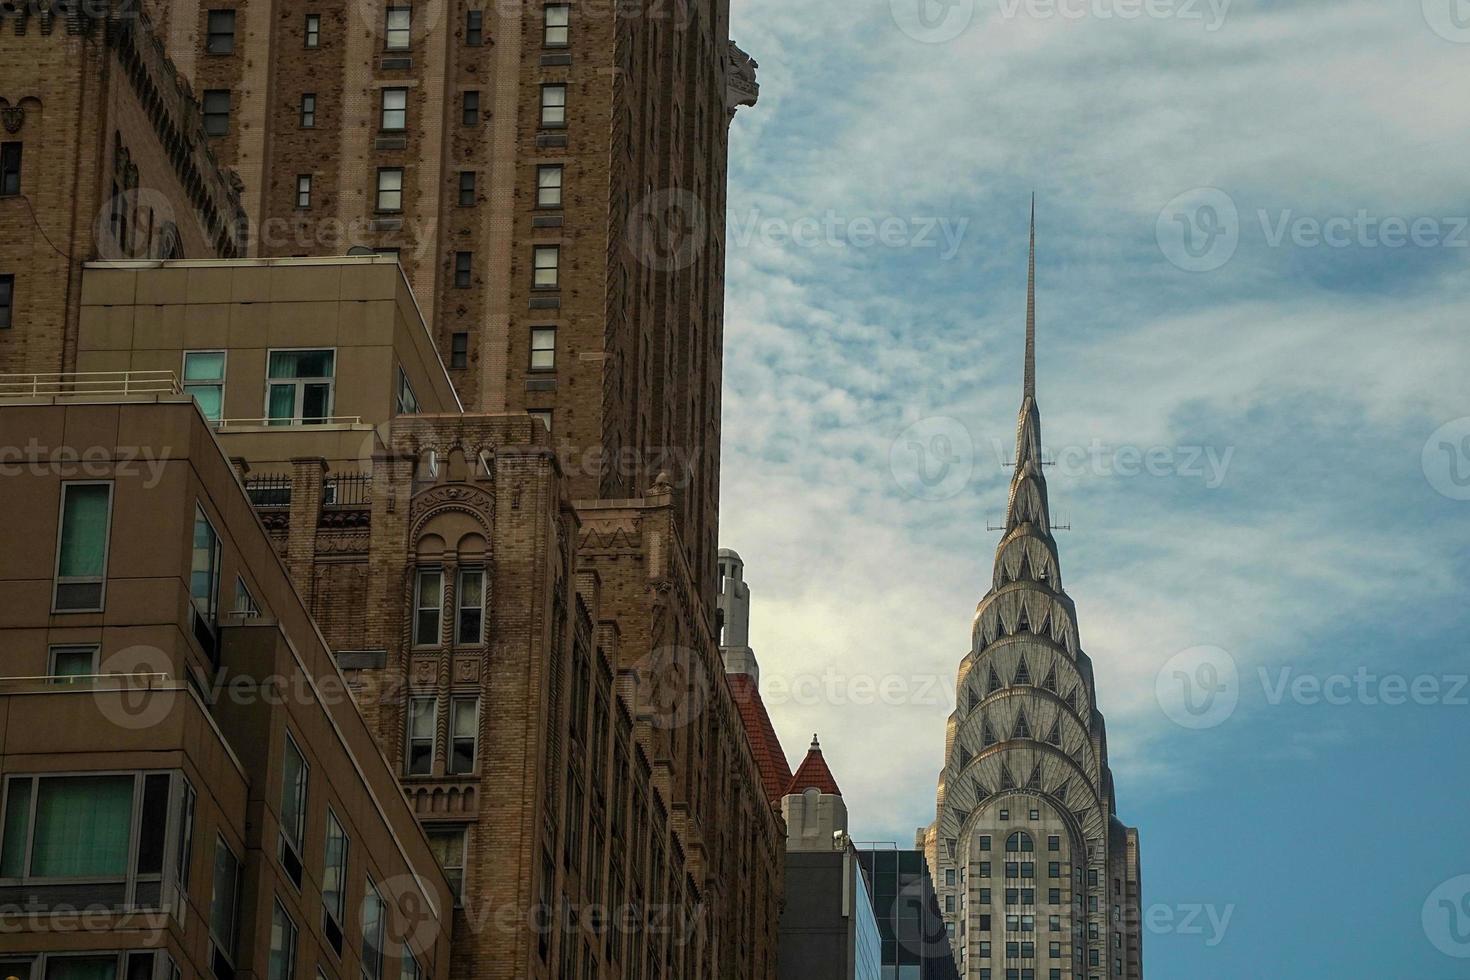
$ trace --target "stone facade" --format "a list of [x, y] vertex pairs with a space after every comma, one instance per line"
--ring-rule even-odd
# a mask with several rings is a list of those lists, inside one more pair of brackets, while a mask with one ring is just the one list
[[1142, 977], [1141, 885], [1137, 831], [1118, 820], [1104, 721], [1097, 708], [1094, 667], [1080, 645], [1075, 606], [1064, 590], [1049, 509], [1035, 390], [1035, 239], [1033, 219], [1028, 300], [1023, 400], [1018, 419], [1016, 456], [1002, 540], [996, 551], [992, 587], [976, 608], [971, 649], [957, 672], [958, 705], [950, 717], [934, 825], [921, 832], [962, 976], [974, 980], [1023, 972], [1060, 980]]

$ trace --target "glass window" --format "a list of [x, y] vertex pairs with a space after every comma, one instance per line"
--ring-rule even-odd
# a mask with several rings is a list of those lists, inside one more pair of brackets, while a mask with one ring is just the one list
[[14, 297], [14, 274], [0, 275], [0, 329], [8, 329], [12, 327], [13, 321]]
[[462, 207], [474, 206], [476, 202], [476, 181], [477, 175], [475, 171], [460, 171], [458, 177], [458, 204]]
[[437, 645], [441, 638], [441, 620], [443, 601], [443, 572], [437, 569], [421, 569], [417, 575], [414, 645], [425, 646]]
[[534, 287], [540, 289], [550, 289], [557, 288], [559, 284], [559, 246], [535, 246], [533, 256], [534, 277], [533, 282]]
[[474, 126], [479, 124], [479, 104], [480, 94], [478, 90], [468, 90], [462, 93], [462, 125], [467, 126]]
[[300, 111], [300, 127], [305, 128], [315, 128], [316, 96], [312, 93], [304, 93], [301, 98]]
[[343, 921], [346, 901], [345, 886], [348, 864], [349, 840], [334, 813], [329, 809], [327, 815], [327, 824], [322, 889], [323, 904], [325, 912], [337, 927], [339, 935]]
[[110, 511], [112, 488], [111, 483], [63, 483], [53, 608], [57, 611], [100, 611], [103, 606], [104, 584], [110, 526]]
[[467, 367], [468, 359], [468, 332], [457, 332], [452, 334], [450, 368], [462, 369]]
[[418, 962], [406, 941], [402, 946], [400, 960], [400, 980], [421, 980], [422, 973]]
[[368, 980], [381, 980], [386, 911], [385, 904], [372, 880], [368, 878], [361, 913], [361, 927], [362, 931], [361, 962], [363, 976]]
[[[212, 896], [210, 910], [210, 934], [217, 959], [222, 956], [226, 967], [233, 967], [237, 930], [237, 912], [240, 870], [240, 862], [221, 836], [216, 841]], [[217, 961], [214, 966], [214, 972], [224, 980], [234, 973], [232, 969], [223, 970]]]
[[407, 6], [389, 6], [386, 11], [386, 29], [385, 46], [387, 50], [394, 51], [408, 50], [410, 46], [411, 34], [411, 8]]
[[301, 868], [305, 830], [309, 767], [295, 741], [287, 733], [283, 758], [281, 810], [280, 814], [282, 859], [295, 883], [300, 886]]
[[532, 370], [550, 370], [555, 368], [556, 342], [556, 327], [537, 327], [531, 329], [531, 361], [530, 366]]
[[454, 281], [455, 288], [470, 288], [472, 277], [473, 253], [468, 251], [456, 251], [455, 256]]
[[402, 131], [406, 129], [407, 94], [409, 90], [401, 88], [383, 88], [380, 121], [380, 128], [385, 131]]
[[447, 828], [431, 827], [426, 830], [428, 839], [432, 849], [451, 886], [457, 905], [462, 904], [465, 862], [466, 832], [464, 828]]
[[273, 902], [268, 976], [269, 980], [290, 980], [294, 975], [295, 959], [297, 940], [297, 927], [278, 899]]
[[60, 681], [73, 678], [98, 674], [98, 648], [94, 646], [66, 646], [50, 648], [49, 676]]
[[386, 212], [402, 211], [403, 172], [402, 168], [379, 168], [377, 178], [376, 210]]
[[478, 723], [478, 699], [474, 697], [458, 697], [453, 699], [451, 706], [451, 742], [449, 762], [449, 772], [453, 774], [465, 774], [473, 772], [476, 758]]
[[549, 433], [553, 430], [552, 420], [553, 414], [551, 410], [529, 410], [528, 413], [532, 418], [541, 422]]
[[135, 775], [13, 778], [7, 784], [3, 850], [0, 854], [0, 876], [11, 878], [51, 878], [121, 880], [128, 874]]
[[436, 722], [436, 699], [432, 697], [414, 697], [409, 700], [407, 770], [409, 775], [428, 775], [432, 773]]
[[537, 206], [545, 208], [560, 208], [562, 204], [563, 166], [559, 165], [538, 166]]
[[992, 846], [992, 838], [988, 835], [982, 835], [980, 838], [980, 851], [990, 851]]
[[458, 643], [471, 645], [483, 642], [483, 627], [485, 596], [484, 584], [485, 574], [483, 569], [464, 569], [459, 572], [457, 595], [457, 614], [456, 637]]
[[541, 96], [541, 126], [546, 127], [562, 128], [566, 123], [566, 86], [562, 84], [542, 85]]
[[321, 20], [319, 14], [307, 14], [305, 18], [304, 38], [305, 48], [318, 48], [320, 41], [320, 24]]
[[232, 9], [216, 9], [207, 11], [207, 28], [206, 51], [211, 54], [229, 54], [234, 51], [236, 11]]
[[417, 414], [420, 410], [419, 404], [406, 374], [400, 366], [398, 370], [398, 384], [396, 396], [396, 409], [398, 414]]
[[228, 134], [230, 121], [231, 99], [229, 90], [206, 90], [203, 94], [202, 104], [205, 135], [214, 136], [223, 136]]
[[296, 184], [296, 208], [306, 209], [311, 206], [312, 175], [308, 174], [297, 175]]
[[22, 143], [18, 141], [0, 142], [0, 196], [9, 196], [18, 195], [21, 191], [21, 179]]
[[223, 398], [227, 352], [220, 351], [185, 351], [183, 363], [183, 389], [185, 393], [193, 396], [205, 418], [211, 421], [218, 421], [222, 418]]
[[472, 46], [479, 46], [483, 44], [483, 10], [467, 10], [466, 15], [466, 23], [465, 44]]
[[268, 359], [268, 386], [267, 417], [271, 425], [311, 424], [323, 422], [330, 418], [334, 383], [335, 352], [328, 350], [287, 350], [270, 352]]
[[566, 47], [569, 43], [570, 4], [552, 4], [545, 7], [544, 32], [544, 46], [551, 47]]
[[190, 584], [191, 594], [197, 616], [212, 629], [218, 623], [218, 591], [220, 567], [220, 551], [217, 533], [201, 508], [196, 504], [196, 516], [194, 526]]

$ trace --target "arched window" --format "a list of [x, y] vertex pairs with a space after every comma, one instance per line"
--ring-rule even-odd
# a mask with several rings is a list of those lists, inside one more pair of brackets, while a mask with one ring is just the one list
[[1023, 831], [1018, 831], [1011, 834], [1007, 839], [1005, 849], [1007, 853], [1029, 853], [1034, 852], [1034, 840], [1029, 834]]

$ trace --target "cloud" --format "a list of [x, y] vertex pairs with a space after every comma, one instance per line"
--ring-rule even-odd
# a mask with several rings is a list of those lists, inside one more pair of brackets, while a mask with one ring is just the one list
[[[1219, 31], [1181, 20], [1006, 17], [999, 0], [978, 4], [975, 22], [951, 43], [922, 45], [895, 28], [887, 1], [816, 11], [770, 0], [734, 0], [732, 33], [761, 64], [762, 101], [733, 124], [730, 211], [749, 233], [729, 247], [721, 543], [742, 553], [753, 590], [752, 639], [767, 684], [819, 678], [818, 696], [766, 698], [792, 757], [815, 729], [853, 812], [855, 833], [906, 842], [930, 818], [950, 703], [916, 691], [926, 681], [950, 692], [975, 605], [988, 587], [996, 537], [985, 526], [1002, 515], [1019, 388], [1026, 210], [1032, 189], [1039, 198], [1040, 362], [1044, 441], [1060, 463], [1051, 477], [1053, 508], [1075, 524], [1060, 540], [1063, 571], [1097, 675], [1126, 820], [1130, 787], [1156, 789], [1180, 778], [1186, 752], [1230, 751], [1231, 731], [1183, 746], [1153, 701], [1153, 673], [1176, 651], [1201, 642], [1226, 646], [1244, 666], [1330, 657], [1338, 630], [1462, 592], [1464, 567], [1436, 522], [1467, 515], [1431, 490], [1419, 468], [1422, 443], [1441, 422], [1467, 414], [1463, 285], [1468, 246], [1311, 245], [1268, 233], [1293, 222], [1432, 220], [1444, 237], [1469, 206], [1460, 165], [1470, 147], [1470, 102], [1431, 95], [1458, 90], [1466, 50], [1429, 30], [1417, 4], [1233, 3]], [[1215, 271], [1190, 273], [1169, 262], [1158, 241], [1160, 211], [1182, 191], [1220, 187], [1236, 210], [1236, 252]], [[938, 501], [907, 498], [890, 468], [890, 447], [910, 423], [937, 416], [955, 420], [974, 471], [959, 493]], [[953, 260], [921, 247], [800, 244], [762, 232], [757, 217], [791, 221], [835, 215], [848, 227], [854, 218], [967, 221]], [[1119, 448], [1169, 450], [1175, 469], [1156, 476], [1118, 474]], [[1180, 449], [1231, 453], [1218, 487], [1181, 471]], [[889, 682], [899, 696], [855, 697], [853, 677]]]

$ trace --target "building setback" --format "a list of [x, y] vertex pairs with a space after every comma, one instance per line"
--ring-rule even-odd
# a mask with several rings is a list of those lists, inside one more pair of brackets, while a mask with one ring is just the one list
[[944, 768], [939, 779], [936, 820], [924, 833], [928, 864], [935, 872], [961, 974], [969, 980], [1076, 980], [1142, 976], [1138, 832], [1118, 820], [1103, 717], [1097, 709], [1093, 665], [1079, 643], [1075, 606], [1064, 590], [1049, 511], [1035, 389], [1035, 226], [1033, 210], [1029, 259], [1023, 398], [1018, 420], [1016, 455], [1003, 536], [996, 553], [992, 585], [974, 614], [972, 646], [957, 672], [958, 704], [949, 719]]

